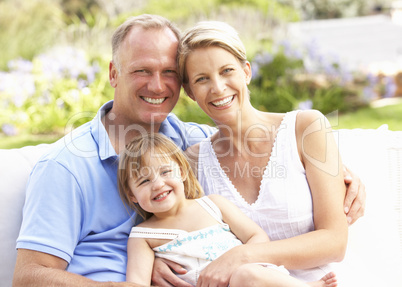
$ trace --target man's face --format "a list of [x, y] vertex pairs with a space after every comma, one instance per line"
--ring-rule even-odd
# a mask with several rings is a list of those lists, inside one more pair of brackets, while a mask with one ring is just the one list
[[159, 29], [153, 29], [145, 30], [140, 27], [134, 27], [129, 33], [119, 49], [120, 74], [114, 65], [110, 64], [110, 83], [115, 89], [115, 96], [114, 109], [120, 119], [125, 125], [138, 124], [144, 127], [148, 127], [153, 124], [159, 125], [166, 117], [169, 112], [173, 109], [179, 98], [181, 85], [178, 75], [177, 68], [176, 57], [178, 45], [178, 40], [173, 32], [169, 28]]

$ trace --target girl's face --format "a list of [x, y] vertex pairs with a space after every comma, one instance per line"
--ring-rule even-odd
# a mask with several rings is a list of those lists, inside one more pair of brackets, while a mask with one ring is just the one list
[[244, 102], [249, 102], [249, 96], [247, 87], [251, 78], [251, 70], [249, 62], [243, 66], [234, 55], [222, 48], [213, 46], [211, 47], [197, 49], [190, 53], [186, 62], [186, 68], [189, 81], [184, 87], [188, 95], [199, 104], [206, 114], [212, 118], [217, 123], [223, 123], [228, 120], [232, 119], [232, 116], [237, 116], [238, 110], [242, 108]]
[[184, 187], [183, 183], [182, 174], [179, 166], [175, 161], [161, 158], [150, 157], [149, 153], [144, 155], [145, 163], [139, 170], [132, 166], [132, 175], [129, 180], [129, 184], [132, 194], [130, 198], [133, 202], [137, 203], [146, 211], [154, 214], [170, 212], [179, 205], [180, 200], [185, 199]]

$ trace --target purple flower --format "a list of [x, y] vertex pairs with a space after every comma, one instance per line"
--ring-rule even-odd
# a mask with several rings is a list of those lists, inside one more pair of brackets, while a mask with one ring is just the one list
[[2, 130], [5, 135], [10, 136], [14, 136], [18, 134], [17, 129], [11, 124], [7, 124], [7, 123], [2, 125]]
[[391, 77], [388, 76], [383, 79], [384, 83], [384, 90], [385, 88], [384, 97], [386, 98], [393, 97], [395, 93], [396, 89], [396, 85], [394, 81]]
[[298, 109], [301, 110], [307, 110], [312, 109], [313, 105], [313, 102], [310, 100], [305, 100], [307, 101], [300, 102], [298, 105]]

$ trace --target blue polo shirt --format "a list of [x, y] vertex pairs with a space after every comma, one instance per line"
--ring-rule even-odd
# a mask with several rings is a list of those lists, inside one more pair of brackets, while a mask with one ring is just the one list
[[[111, 144], [106, 131], [101, 121], [101, 115], [112, 107], [113, 100], [102, 106], [93, 120], [81, 126], [55, 143], [53, 150], [41, 158], [32, 171], [27, 187], [26, 198], [23, 213], [23, 219], [20, 234], [17, 240], [17, 248], [34, 250], [50, 254], [63, 259], [68, 262], [67, 271], [82, 275], [97, 281], [125, 281], [125, 275], [127, 258], [126, 249], [128, 235], [133, 225], [134, 213], [125, 207], [118, 193], [117, 180], [118, 157]], [[174, 114], [169, 114], [167, 118], [161, 125], [160, 132], [171, 138], [174, 142], [184, 150], [189, 146], [198, 142], [213, 133], [215, 129], [208, 126], [181, 122]]]

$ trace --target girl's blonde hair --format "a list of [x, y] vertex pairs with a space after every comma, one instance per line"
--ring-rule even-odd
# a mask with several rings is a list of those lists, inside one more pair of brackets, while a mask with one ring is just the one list
[[226, 23], [218, 21], [200, 21], [193, 27], [185, 31], [181, 41], [178, 54], [178, 64], [179, 74], [183, 84], [188, 84], [188, 78], [185, 65], [188, 55], [195, 50], [199, 48], [204, 48], [214, 46], [222, 48], [226, 50], [236, 57], [243, 66], [247, 61], [246, 50], [241, 40], [238, 35], [238, 33], [233, 27]]
[[202, 197], [204, 193], [200, 184], [190, 166], [188, 159], [179, 147], [172, 141], [164, 135], [157, 133], [153, 133], [149, 134], [143, 135], [134, 138], [126, 147], [125, 151], [120, 156], [118, 175], [118, 186], [120, 195], [123, 201], [127, 206], [135, 211], [145, 220], [151, 217], [152, 213], [147, 212], [140, 207], [138, 203], [135, 203], [130, 200], [130, 195], [132, 195], [128, 182], [131, 177], [135, 177], [146, 164], [144, 157], [148, 152], [151, 157], [175, 161], [180, 168], [183, 180], [185, 196], [189, 199], [193, 199]]

